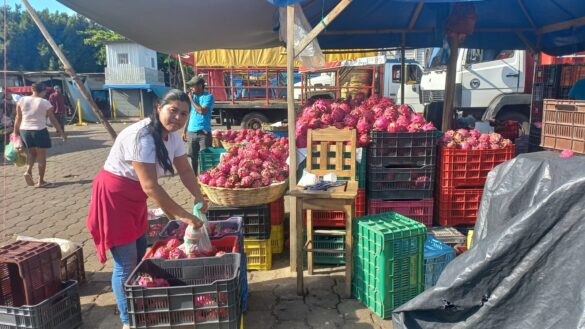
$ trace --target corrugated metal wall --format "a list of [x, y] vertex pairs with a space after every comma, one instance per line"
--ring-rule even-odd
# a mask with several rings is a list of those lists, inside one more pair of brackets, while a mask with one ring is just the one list
[[[118, 117], [139, 117], [140, 115], [139, 105], [140, 97], [140, 90], [136, 89], [112, 89], [112, 99], [115, 101], [117, 114]], [[144, 112], [144, 117], [148, 116], [152, 113], [154, 104], [155, 97], [153, 93], [143, 90]]]

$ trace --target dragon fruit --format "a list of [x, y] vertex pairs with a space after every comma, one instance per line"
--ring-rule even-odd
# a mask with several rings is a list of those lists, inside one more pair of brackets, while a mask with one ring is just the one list
[[574, 155], [573, 151], [569, 149], [567, 149], [563, 150], [560, 154], [560, 157], [563, 158], [569, 158], [574, 156]]

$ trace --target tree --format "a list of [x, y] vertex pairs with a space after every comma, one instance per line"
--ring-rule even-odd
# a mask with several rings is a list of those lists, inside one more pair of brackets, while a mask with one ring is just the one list
[[104, 46], [106, 42], [126, 40], [126, 38], [119, 34], [113, 31], [107, 30], [101, 27], [97, 27], [81, 32], [88, 37], [84, 39], [84, 44], [94, 47], [98, 49], [96, 56], [96, 62], [101, 65], [106, 65], [106, 59], [105, 46]]

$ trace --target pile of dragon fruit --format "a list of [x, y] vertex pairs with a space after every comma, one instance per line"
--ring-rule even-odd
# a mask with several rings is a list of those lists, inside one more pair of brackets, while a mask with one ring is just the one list
[[248, 143], [267, 144], [273, 142], [276, 138], [272, 134], [266, 133], [258, 128], [257, 130], [251, 129], [244, 129], [240, 130], [214, 131], [213, 136], [223, 141], [231, 143]]
[[162, 245], [155, 250], [152, 258], [169, 259], [199, 258], [204, 257], [221, 256], [226, 253], [222, 251], [218, 251], [214, 248], [210, 251], [202, 251], [195, 247], [186, 250], [185, 245], [181, 243], [181, 241], [175, 238], [172, 238], [167, 241], [166, 245]]
[[486, 150], [503, 149], [513, 144], [509, 139], [504, 139], [500, 134], [496, 133], [483, 134], [479, 131], [474, 129], [474, 130], [459, 129], [457, 130], [449, 130], [439, 139], [439, 145], [449, 148], [453, 148], [465, 150]]
[[306, 147], [307, 130], [325, 128], [331, 126], [341, 129], [345, 128], [352, 129], [357, 129], [359, 147], [367, 146], [370, 142], [368, 133], [370, 130], [387, 131], [391, 133], [411, 133], [436, 130], [432, 123], [427, 123], [422, 114], [414, 113], [411, 107], [407, 105], [395, 105], [392, 99], [373, 96], [367, 99], [359, 97], [343, 102], [333, 102], [329, 100], [318, 100], [303, 109], [302, 114], [297, 120], [295, 133], [297, 147], [302, 148]]
[[199, 175], [200, 182], [204, 185], [228, 188], [258, 188], [285, 181], [288, 176], [288, 166], [286, 163], [288, 156], [288, 138], [277, 138], [272, 145], [268, 145], [252, 142], [248, 144], [234, 147], [227, 153], [223, 154], [219, 164], [215, 167]]

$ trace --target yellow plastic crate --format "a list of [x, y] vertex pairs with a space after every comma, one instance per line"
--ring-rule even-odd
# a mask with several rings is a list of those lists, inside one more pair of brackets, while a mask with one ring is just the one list
[[273, 253], [279, 254], [283, 252], [284, 246], [284, 229], [283, 224], [279, 225], [272, 225], [271, 228], [271, 233], [270, 238], [272, 249], [272, 253], [275, 254]]
[[272, 263], [272, 245], [270, 239], [264, 240], [252, 239], [244, 238], [244, 248], [247, 259], [247, 270], [270, 270]]

